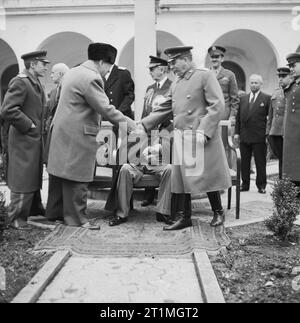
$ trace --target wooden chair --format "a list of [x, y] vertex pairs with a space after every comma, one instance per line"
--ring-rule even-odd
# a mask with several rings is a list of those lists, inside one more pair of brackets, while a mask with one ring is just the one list
[[[226, 131], [228, 140], [227, 142], [224, 142], [224, 145], [226, 153], [232, 181], [232, 185], [236, 187], [236, 219], [240, 219], [240, 198], [241, 176], [241, 156], [240, 149], [236, 147], [233, 143], [232, 136], [232, 128], [231, 121], [221, 121], [220, 126], [222, 127], [222, 131]], [[228, 210], [232, 209], [231, 208], [232, 202], [232, 187], [228, 191]]]

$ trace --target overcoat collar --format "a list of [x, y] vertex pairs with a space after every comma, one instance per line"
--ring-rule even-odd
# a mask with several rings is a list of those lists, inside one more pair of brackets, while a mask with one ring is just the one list
[[38, 79], [39, 78], [37, 78], [33, 75], [27, 70], [26, 69], [23, 71], [23, 75], [24, 74], [29, 78], [32, 83], [36, 85], [40, 85], [40, 83]]
[[89, 60], [85, 62], [80, 66], [82, 66], [90, 70], [91, 70], [100, 75], [100, 74], [96, 67], [94, 62], [90, 60]]

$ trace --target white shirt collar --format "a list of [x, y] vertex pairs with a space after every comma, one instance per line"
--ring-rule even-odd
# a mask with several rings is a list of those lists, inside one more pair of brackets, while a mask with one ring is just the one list
[[[254, 101], [256, 101], [256, 100], [259, 95], [261, 91], [260, 90], [255, 94]], [[251, 92], [250, 95], [250, 103], [253, 97], [253, 92]]]
[[169, 78], [167, 76], [164, 78], [159, 82], [156, 82], [159, 84], [159, 88], [161, 89], [167, 80]]
[[115, 65], [112, 65], [111, 69], [109, 71], [105, 76], [106, 82], [108, 80], [110, 76]]

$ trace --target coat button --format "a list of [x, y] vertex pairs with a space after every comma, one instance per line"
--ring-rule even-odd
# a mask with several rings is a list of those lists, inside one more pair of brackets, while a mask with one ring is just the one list
[[295, 109], [293, 109], [292, 112], [295, 113]]
[[191, 115], [192, 113], [191, 109], [190, 111], [189, 109], [188, 114]]
[[193, 129], [193, 125], [192, 126], [191, 124], [190, 129]]
[[191, 96], [189, 95], [187, 95], [187, 99], [191, 99]]

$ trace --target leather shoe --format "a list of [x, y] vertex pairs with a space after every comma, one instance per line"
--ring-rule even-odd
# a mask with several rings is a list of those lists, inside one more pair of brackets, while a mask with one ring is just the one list
[[213, 227], [217, 227], [223, 225], [225, 222], [225, 214], [224, 210], [222, 210], [214, 212], [214, 216], [212, 221], [210, 225]]
[[168, 225], [172, 225], [174, 223], [170, 218], [168, 215], [160, 214], [162, 213], [158, 213], [157, 212], [156, 217], [157, 222], [162, 222]]
[[141, 206], [144, 207], [150, 206], [152, 203], [151, 201], [145, 200], [143, 202], [142, 200]]
[[182, 230], [189, 227], [192, 227], [192, 224], [191, 215], [185, 214], [183, 212], [179, 212], [180, 217], [179, 220], [170, 226], [166, 227], [163, 228], [164, 231], [175, 231]]
[[266, 190], [264, 189], [259, 189], [258, 192], [260, 194], [266, 194]]
[[127, 218], [121, 218], [117, 216], [115, 217], [109, 222], [109, 226], [114, 227], [112, 226], [117, 226], [127, 222]]

